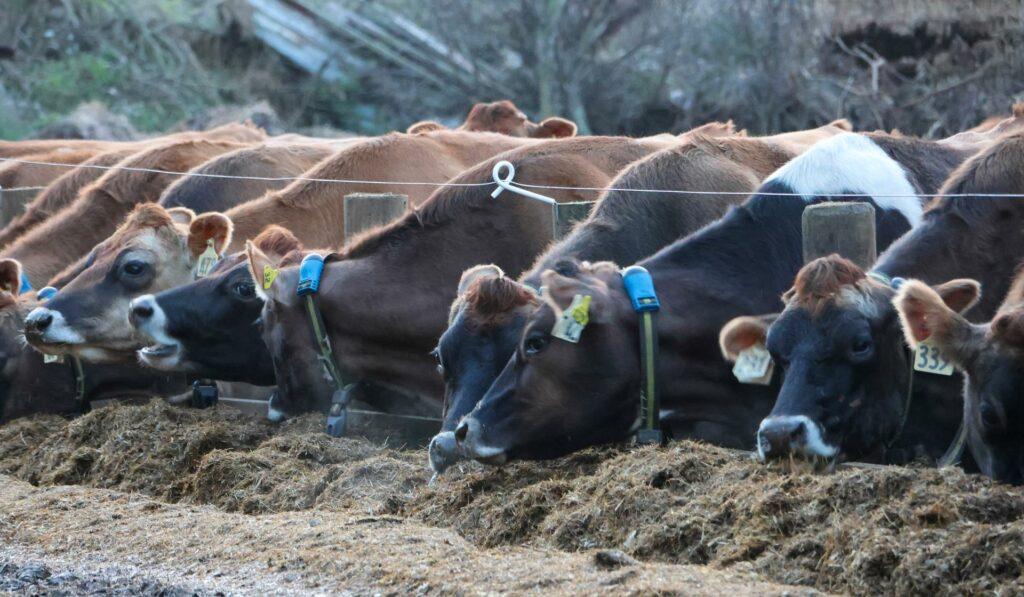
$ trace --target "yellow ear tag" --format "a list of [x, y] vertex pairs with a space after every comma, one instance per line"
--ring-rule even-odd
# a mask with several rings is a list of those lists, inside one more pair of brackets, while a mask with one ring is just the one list
[[770, 385], [774, 368], [774, 364], [769, 353], [762, 344], [758, 343], [740, 352], [733, 368], [734, 375], [741, 383], [757, 385]]
[[955, 370], [954, 366], [945, 358], [938, 347], [929, 338], [919, 343], [915, 352], [914, 371], [946, 376], [951, 376]]
[[273, 268], [269, 265], [265, 265], [263, 275], [263, 289], [266, 290], [270, 288], [274, 282], [279, 273], [279, 270]]
[[203, 253], [198, 257], [195, 272], [195, 279], [203, 278], [207, 276], [219, 259], [219, 257], [214, 247], [213, 239], [207, 240], [207, 247]]
[[556, 321], [551, 332], [552, 336], [573, 343], [578, 343], [580, 337], [583, 330], [589, 322], [589, 308], [591, 301], [591, 295], [581, 295], [577, 294], [568, 308], [564, 310]]

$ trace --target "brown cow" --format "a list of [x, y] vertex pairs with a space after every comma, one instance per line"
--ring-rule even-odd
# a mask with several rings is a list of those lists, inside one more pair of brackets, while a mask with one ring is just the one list
[[[982, 324], [973, 324], [961, 315], [942, 290], [954, 283], [977, 292], [980, 284], [972, 280], [952, 281], [934, 288], [916, 280], [907, 281], [899, 290], [894, 302], [900, 317], [905, 338], [916, 351], [916, 357], [923, 360], [941, 356], [964, 374], [964, 396], [963, 423], [971, 454], [982, 472], [996, 480], [1018, 484], [1024, 483], [1024, 269], [1018, 268], [1016, 279], [992, 320]], [[922, 350], [920, 344], [926, 340], [930, 344]]]
[[131, 300], [139, 296], [182, 285], [198, 276], [199, 259], [210, 247], [216, 255], [222, 254], [231, 236], [231, 223], [221, 213], [208, 213], [194, 217], [190, 210], [175, 208], [169, 211], [156, 204], [142, 203], [135, 208], [121, 227], [110, 237], [97, 246], [90, 263], [44, 305], [33, 310], [25, 319], [25, 336], [35, 349], [48, 354], [72, 354], [88, 362], [135, 361], [135, 352], [144, 344], [127, 317]]
[[[531, 122], [523, 112], [516, 107], [514, 103], [508, 100], [501, 100], [496, 102], [475, 104], [467, 116], [465, 121], [457, 130], [476, 132], [492, 132], [519, 137], [546, 138], [560, 138], [576, 136], [577, 128], [575, 123], [558, 117], [547, 118], [538, 124]], [[443, 125], [434, 121], [420, 121], [408, 127], [407, 134], [421, 134], [448, 129]]]
[[25, 163], [14, 161], [0, 162], [0, 188], [5, 189], [24, 187], [46, 186], [69, 170], [71, 166], [75, 166], [104, 151], [97, 148], [84, 148], [82, 149], [61, 149], [49, 152], [24, 156], [15, 159], [38, 163]]
[[5, 247], [22, 235], [71, 203], [77, 196], [80, 189], [104, 175], [109, 167], [146, 148], [169, 142], [206, 138], [226, 141], [253, 142], [261, 139], [261, 133], [249, 125], [229, 124], [202, 132], [189, 131], [141, 141], [125, 143], [117, 142], [110, 145], [113, 149], [99, 154], [79, 164], [78, 168], [65, 168], [63, 173], [38, 194], [26, 208], [25, 212], [16, 218], [0, 231], [0, 247]]
[[48, 140], [0, 141], [0, 158], [15, 157], [49, 153], [56, 150], [90, 150], [103, 151], [115, 148], [119, 145], [128, 146], [135, 142], [128, 141], [78, 140], [55, 139]]
[[24, 319], [27, 313], [40, 305], [34, 293], [19, 295], [20, 264], [13, 260], [0, 260], [0, 424], [18, 417], [41, 413], [67, 415], [76, 414], [87, 410], [90, 401], [128, 396], [168, 396], [185, 390], [184, 376], [145, 370], [134, 364], [102, 365], [82, 365], [83, 388], [80, 398], [76, 387], [77, 375], [72, 361], [47, 363], [41, 354], [24, 346], [22, 332]]
[[415, 135], [394, 133], [362, 142], [342, 150], [303, 174], [305, 178], [381, 181], [389, 181], [397, 184], [344, 183], [296, 181], [283, 189], [229, 210], [226, 214], [234, 221], [236, 233], [232, 251], [240, 250], [246, 239], [253, 237], [270, 224], [279, 224], [292, 231], [305, 246], [339, 246], [344, 240], [343, 196], [354, 192], [377, 193], [388, 192], [408, 195], [410, 206], [419, 205], [441, 184], [477, 163], [504, 151], [541, 142], [493, 133], [475, 133], [456, 131], [440, 131]]
[[[476, 262], [493, 262], [514, 275], [523, 270], [551, 240], [550, 206], [507, 192], [496, 199], [492, 197], [491, 171], [497, 162], [506, 159], [515, 165], [518, 183], [602, 188], [626, 165], [651, 153], [680, 142], [676, 138], [633, 139], [617, 137], [584, 137], [540, 142], [493, 157], [456, 177], [451, 182], [472, 185], [439, 188], [425, 203], [399, 220], [348, 243], [325, 269], [320, 292], [321, 304], [338, 361], [356, 380], [379, 381], [425, 397], [439, 405], [443, 389], [429, 354], [444, 326], [461, 272]], [[268, 297], [262, 314], [264, 338], [274, 358], [280, 408], [291, 413], [323, 406], [331, 394], [310, 339], [308, 319], [302, 304], [295, 295], [297, 268], [283, 268], [271, 288], [262, 289], [264, 265], [274, 266], [258, 251], [252, 251], [250, 257], [260, 291]], [[557, 201], [594, 200], [599, 192], [552, 188], [548, 194]]]
[[[39, 286], [89, 252], [95, 245], [113, 232], [119, 222], [136, 204], [157, 201], [163, 190], [179, 177], [172, 174], [115, 169], [108, 172], [81, 191], [78, 198], [69, 206], [58, 214], [28, 232], [3, 251], [3, 256], [20, 260], [33, 286]], [[237, 142], [198, 140], [192, 140], [160, 145], [146, 149], [123, 160], [117, 165], [132, 168], [148, 168], [174, 172], [183, 172], [216, 156], [246, 146]]]

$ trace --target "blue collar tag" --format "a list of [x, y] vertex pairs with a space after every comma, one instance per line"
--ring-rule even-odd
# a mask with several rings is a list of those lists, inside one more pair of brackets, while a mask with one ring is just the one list
[[38, 291], [36, 296], [40, 301], [44, 301], [48, 300], [54, 296], [57, 292], [56, 288], [52, 286], [48, 286], [43, 288]]
[[316, 253], [312, 253], [303, 258], [299, 270], [299, 279], [297, 287], [297, 296], [304, 296], [318, 292], [320, 282], [324, 267], [324, 257]]
[[32, 286], [28, 277], [23, 271], [20, 278], [20, 284], [19, 293], [23, 294], [32, 290]]
[[649, 272], [642, 266], [633, 265], [622, 270], [621, 274], [626, 292], [630, 299], [634, 312], [653, 312], [660, 310], [660, 303], [655, 292], [652, 278]]

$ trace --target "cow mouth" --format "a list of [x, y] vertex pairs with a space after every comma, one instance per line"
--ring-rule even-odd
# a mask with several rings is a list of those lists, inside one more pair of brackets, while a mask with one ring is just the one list
[[176, 344], [158, 344], [147, 346], [138, 351], [139, 356], [145, 365], [153, 367], [164, 366], [173, 366], [178, 360], [180, 349], [180, 345]]

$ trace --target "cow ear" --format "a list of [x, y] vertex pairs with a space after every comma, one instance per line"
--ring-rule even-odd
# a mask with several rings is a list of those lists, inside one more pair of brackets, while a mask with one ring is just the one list
[[466, 292], [472, 283], [479, 279], [488, 278], [495, 278], [502, 277], [504, 274], [502, 269], [496, 265], [492, 264], [484, 264], [475, 266], [464, 271], [459, 282], [457, 294], [460, 296]]
[[724, 358], [729, 361], [735, 361], [741, 352], [757, 344], [764, 345], [766, 341], [768, 328], [780, 315], [776, 313], [757, 317], [751, 316], [743, 316], [732, 319], [721, 329], [719, 338], [720, 348]]
[[577, 134], [577, 127], [574, 122], [558, 117], [553, 117], [543, 120], [533, 132], [531, 136], [535, 138], [563, 138], [572, 137]]
[[19, 261], [10, 258], [0, 260], [0, 289], [9, 293], [14, 296], [18, 296], [21, 289], [22, 267]]
[[188, 239], [188, 245], [192, 257], [196, 258], [206, 250], [209, 241], [213, 241], [214, 250], [218, 253], [222, 253], [230, 242], [233, 228], [231, 220], [223, 214], [218, 212], [209, 212], [200, 215], [191, 221]]
[[195, 217], [194, 211], [185, 207], [174, 207], [167, 209], [167, 212], [170, 217], [172, 222], [176, 224], [182, 224], [186, 225], [190, 224]]
[[589, 320], [599, 323], [607, 323], [612, 320], [616, 312], [610, 302], [607, 285], [601, 282], [596, 281], [592, 284], [588, 283], [581, 279], [564, 275], [554, 270], [546, 270], [542, 275], [541, 299], [546, 303], [557, 313], [561, 313], [572, 304], [576, 295], [587, 296], [591, 297], [589, 305]]
[[278, 225], [267, 225], [262, 232], [253, 239], [253, 244], [263, 252], [278, 259], [282, 258], [294, 251], [299, 251], [303, 249], [303, 245], [291, 231]]
[[443, 130], [447, 130], [447, 127], [435, 121], [428, 121], [420, 121], [410, 125], [407, 129], [407, 134], [420, 134]]
[[957, 279], [942, 284], [935, 287], [935, 290], [949, 308], [958, 313], [964, 313], [980, 301], [981, 291], [980, 283], [974, 280], [968, 279]]
[[246, 257], [257, 294], [264, 300], [276, 300], [279, 296], [282, 284], [277, 281], [278, 273], [278, 260], [264, 253], [251, 241], [247, 240], [245, 248]]
[[991, 332], [996, 339], [1012, 347], [1024, 349], [1024, 309], [1019, 308], [1015, 310], [999, 314], [991, 323]]

